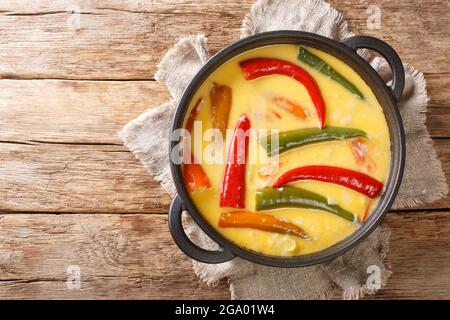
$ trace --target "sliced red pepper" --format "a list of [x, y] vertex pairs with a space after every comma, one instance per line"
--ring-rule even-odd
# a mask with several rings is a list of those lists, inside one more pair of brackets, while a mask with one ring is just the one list
[[285, 75], [293, 78], [304, 85], [308, 92], [315, 106], [318, 116], [321, 128], [323, 128], [325, 124], [325, 115], [326, 111], [325, 104], [320, 91], [319, 87], [313, 77], [305, 70], [299, 66], [290, 62], [284, 60], [269, 58], [255, 58], [240, 62], [240, 67], [244, 70], [246, 80], [252, 80], [263, 76], [274, 75], [274, 74]]
[[381, 191], [383, 187], [383, 183], [363, 173], [348, 169], [331, 166], [326, 166], [315, 165], [311, 166], [299, 167], [286, 172], [282, 175], [274, 182], [273, 187], [276, 188], [280, 187], [290, 182], [300, 180], [315, 180], [337, 184], [344, 186], [366, 195], [371, 198], [376, 197]]
[[285, 98], [281, 97], [275, 97], [273, 100], [274, 103], [281, 108], [291, 114], [300, 119], [306, 119], [307, 117], [306, 113], [302, 107], [295, 103]]
[[222, 213], [219, 219], [219, 227], [226, 228], [250, 228], [265, 231], [291, 235], [299, 237], [303, 239], [311, 240], [312, 238], [300, 227], [282, 218], [269, 214], [258, 213], [243, 211]]
[[200, 97], [195, 105], [192, 109], [186, 122], [185, 129], [192, 133], [194, 123], [197, 117], [202, 105], [204, 101], [203, 97]]
[[246, 115], [242, 115], [239, 119], [234, 130], [228, 152], [227, 159], [221, 192], [220, 205], [222, 207], [245, 208], [245, 196], [246, 188], [245, 181], [246, 176], [245, 172], [249, 138], [248, 131], [250, 128], [250, 121]]

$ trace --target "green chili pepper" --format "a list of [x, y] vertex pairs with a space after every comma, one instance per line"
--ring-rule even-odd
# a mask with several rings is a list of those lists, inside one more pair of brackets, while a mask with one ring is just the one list
[[[259, 142], [265, 148], [269, 157], [275, 154], [280, 154], [289, 150], [306, 145], [314, 143], [332, 140], [340, 140], [357, 137], [363, 137], [368, 138], [367, 133], [359, 129], [338, 127], [325, 127], [324, 129], [316, 128], [309, 128], [287, 131], [277, 133], [260, 138]], [[278, 147], [275, 142], [272, 147], [272, 140], [278, 138]]]
[[298, 55], [298, 59], [303, 62], [324, 74], [340, 84], [348, 90], [362, 99], [364, 99], [363, 95], [357, 88], [357, 87], [320, 58], [309, 51], [302, 47], [299, 47]]
[[337, 205], [329, 204], [326, 198], [313, 192], [298, 188], [287, 186], [278, 188], [266, 187], [256, 191], [256, 211], [275, 209], [286, 207], [293, 207], [323, 210], [334, 214], [352, 222], [357, 221], [356, 216], [350, 212]]

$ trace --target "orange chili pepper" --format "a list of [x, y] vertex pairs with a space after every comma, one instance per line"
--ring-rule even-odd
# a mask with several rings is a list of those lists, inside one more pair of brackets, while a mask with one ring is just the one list
[[209, 179], [205, 172], [200, 164], [195, 163], [192, 160], [192, 163], [183, 163], [183, 169], [184, 181], [189, 192], [202, 191], [206, 189], [211, 187]]
[[308, 240], [312, 240], [312, 238], [300, 227], [282, 218], [269, 214], [257, 213], [245, 211], [238, 211], [234, 212], [222, 213], [219, 219], [219, 227], [226, 228], [250, 228], [265, 231], [292, 235]]
[[231, 108], [232, 98], [232, 91], [230, 87], [224, 85], [220, 85], [214, 82], [210, 90], [211, 108], [212, 115], [213, 121], [213, 127], [219, 129], [224, 137], [226, 130], [228, 122], [229, 114]]

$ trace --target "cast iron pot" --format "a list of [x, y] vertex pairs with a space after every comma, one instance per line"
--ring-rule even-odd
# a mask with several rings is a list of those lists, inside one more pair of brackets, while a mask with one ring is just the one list
[[[186, 89], [177, 107], [173, 120], [171, 130], [182, 128], [184, 119], [193, 96], [198, 88], [214, 70], [231, 58], [244, 52], [258, 47], [276, 44], [300, 44], [316, 48], [328, 53], [342, 60], [356, 71], [365, 81], [373, 91], [382, 106], [388, 125], [391, 142], [391, 158], [390, 169], [385, 189], [377, 206], [363, 225], [347, 238], [322, 251], [304, 255], [289, 257], [269, 256], [242, 248], [223, 237], [203, 218], [192, 201], [183, 181], [182, 169], [180, 164], [170, 163], [172, 177], [178, 193], [173, 199], [169, 212], [169, 226], [173, 239], [181, 250], [191, 258], [204, 263], [219, 263], [227, 261], [237, 256], [259, 264], [278, 267], [301, 267], [321, 263], [343, 254], [365, 239], [379, 224], [391, 206], [399, 189], [403, 173], [405, 160], [405, 141], [404, 130], [397, 104], [403, 92], [405, 79], [403, 65], [397, 53], [386, 43], [376, 38], [365, 36], [357, 36], [346, 39], [341, 43], [319, 35], [296, 31], [275, 31], [255, 35], [236, 42], [225, 48], [212, 57], [201, 69], [192, 80]], [[188, 211], [200, 228], [213, 240], [219, 245], [219, 249], [215, 251], [206, 250], [199, 247], [189, 240], [183, 229], [181, 215], [184, 210]], [[367, 48], [377, 52], [387, 60], [392, 71], [392, 83], [389, 87], [368, 63], [357, 54], [356, 49]], [[170, 141], [170, 152], [177, 145], [178, 141]]]

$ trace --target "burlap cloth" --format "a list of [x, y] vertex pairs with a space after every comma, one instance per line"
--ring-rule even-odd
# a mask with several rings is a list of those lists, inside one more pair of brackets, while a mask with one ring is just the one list
[[[368, 267], [373, 265], [378, 266], [381, 286], [384, 286], [391, 272], [386, 257], [388, 252], [389, 230], [387, 226], [381, 226], [369, 238], [354, 249], [333, 261], [305, 268], [287, 269], [260, 266], [238, 258], [218, 265], [209, 265], [193, 261], [194, 272], [209, 285], [216, 285], [221, 278], [228, 278], [232, 299], [304, 299], [327, 298], [337, 290], [342, 290], [344, 299], [356, 299], [367, 293], [375, 293], [376, 285], [368, 281]], [[174, 99], [158, 107], [152, 107], [148, 111], [126, 125], [119, 134], [125, 144], [170, 194], [174, 195], [175, 189], [170, 176], [168, 152], [169, 127], [176, 104], [191, 78], [207, 60], [206, 38], [202, 35], [184, 37], [164, 57], [155, 76], [158, 81], [164, 82]], [[405, 174], [394, 208], [402, 208], [435, 201], [445, 196], [448, 191], [446, 180], [425, 124], [428, 98], [423, 74], [406, 64], [406, 85], [402, 100], [399, 104], [406, 132], [407, 157]], [[352, 35], [342, 15], [327, 3], [320, 0], [260, 0], [253, 5], [250, 12], [244, 19], [241, 32], [241, 38], [257, 33], [274, 30], [286, 29], [313, 32], [340, 41]], [[191, 239], [202, 247], [213, 249], [217, 247], [196, 225], [186, 214], [184, 220], [185, 228]], [[385, 79], [389, 81], [389, 69], [384, 61], [378, 58], [372, 59], [366, 51], [363, 55]]]

